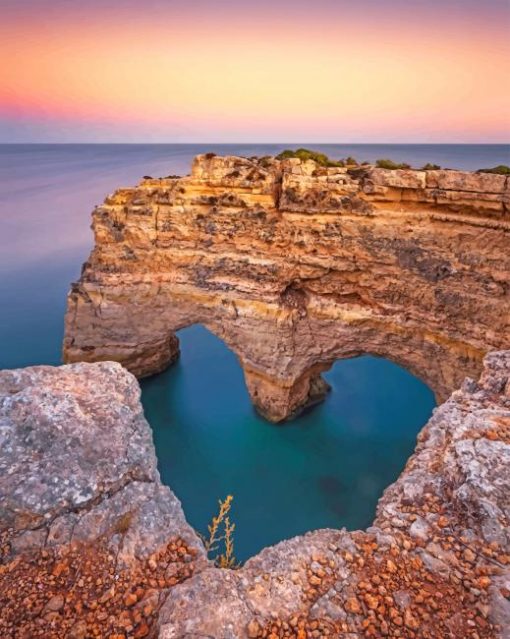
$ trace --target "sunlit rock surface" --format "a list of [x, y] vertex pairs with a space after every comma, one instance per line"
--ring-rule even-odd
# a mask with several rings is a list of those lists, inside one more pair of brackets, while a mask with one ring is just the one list
[[486, 352], [510, 347], [509, 281], [510, 277], [510, 181], [506, 176], [452, 171], [388, 170], [370, 167], [324, 168], [311, 161], [218, 157], [211, 154], [196, 157], [190, 176], [143, 180], [137, 187], [119, 189], [94, 211], [95, 248], [69, 295], [63, 356], [67, 362], [117, 360], [139, 377], [159, 372], [178, 357], [177, 329], [200, 322], [221, 338], [239, 356], [252, 402], [272, 422], [287, 419], [324, 396], [328, 388], [319, 375], [337, 359], [368, 352], [393, 360], [422, 378], [442, 401], [469, 375], [477, 377]]

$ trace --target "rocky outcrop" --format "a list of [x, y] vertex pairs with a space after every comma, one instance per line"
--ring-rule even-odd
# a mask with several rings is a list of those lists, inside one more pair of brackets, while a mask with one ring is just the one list
[[369, 353], [392, 359], [422, 378], [442, 401], [469, 375], [478, 376], [485, 352], [510, 347], [509, 284], [510, 264], [510, 181], [506, 176], [446, 171], [323, 168], [311, 161], [217, 157], [210, 154], [195, 158], [190, 177], [143, 180], [137, 187], [118, 190], [94, 211], [95, 248], [69, 295], [63, 356], [67, 362], [116, 360], [140, 377], [161, 371], [178, 356], [177, 329], [200, 322], [225, 341], [238, 356], [253, 404], [272, 422], [289, 418], [307, 405], [320, 400], [328, 389], [320, 376], [336, 359]]
[[203, 547], [185, 519], [180, 504], [169, 488], [160, 483], [150, 428], [143, 415], [137, 380], [116, 362], [93, 364], [78, 364], [56, 368], [45, 366], [0, 372], [0, 634], [1, 638], [105, 637], [129, 631], [129, 636], [148, 636], [168, 588], [185, 579], [206, 561]]
[[508, 639], [510, 624], [510, 351], [492, 353], [485, 358], [483, 374], [478, 382], [468, 379], [435, 413], [419, 437], [417, 448], [398, 481], [387, 489], [379, 503], [373, 526], [366, 531], [318, 530], [265, 549], [238, 570], [217, 569], [205, 559], [202, 545], [186, 522], [175, 496], [159, 482], [149, 428], [144, 420], [136, 380], [116, 363], [80, 364], [56, 368], [42, 367], [0, 372], [0, 527], [2, 555], [0, 565], [0, 636], [85, 639], [91, 637], [182, 639], [295, 638], [323, 637], [357, 639], [364, 637], [399, 637], [407, 639]]
[[455, 638], [510, 637], [510, 351], [488, 355], [480, 382], [468, 381], [439, 408], [419, 436], [418, 446], [398, 481], [388, 488], [379, 502], [374, 525], [365, 532], [348, 532], [344, 530], [320, 530], [267, 548], [238, 571], [204, 570], [171, 592], [160, 614], [160, 639], [263, 637], [339, 637]]

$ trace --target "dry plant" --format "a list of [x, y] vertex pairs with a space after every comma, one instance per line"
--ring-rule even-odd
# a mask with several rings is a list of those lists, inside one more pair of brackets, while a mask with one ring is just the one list
[[[208, 526], [209, 537], [201, 536], [201, 537], [208, 555], [217, 552], [214, 560], [217, 566], [221, 568], [232, 569], [238, 568], [239, 564], [235, 558], [234, 549], [234, 538], [235, 524], [231, 522], [229, 514], [233, 499], [233, 495], [228, 495], [224, 501], [219, 500], [219, 511]], [[219, 552], [223, 544], [224, 552]]]

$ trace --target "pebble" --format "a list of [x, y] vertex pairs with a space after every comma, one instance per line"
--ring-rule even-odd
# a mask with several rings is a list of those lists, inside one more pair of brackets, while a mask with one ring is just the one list
[[45, 611], [59, 612], [64, 606], [64, 599], [63, 595], [55, 595], [48, 601], [45, 607]]

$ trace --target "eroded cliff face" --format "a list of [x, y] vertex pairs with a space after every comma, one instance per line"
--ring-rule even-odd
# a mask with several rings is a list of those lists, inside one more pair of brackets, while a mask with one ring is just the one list
[[176, 497], [159, 480], [149, 426], [144, 420], [135, 378], [115, 362], [34, 368], [0, 372], [0, 632], [1, 638], [87, 639], [91, 637], [182, 639], [333, 638], [392, 637], [406, 639], [508, 639], [510, 626], [510, 351], [488, 354], [480, 381], [468, 380], [437, 410], [419, 436], [417, 448], [397, 482], [388, 488], [380, 500], [374, 525], [366, 531], [318, 530], [265, 549], [238, 570], [218, 569], [209, 562], [196, 535], [186, 522]]
[[136, 188], [119, 189], [94, 211], [95, 247], [68, 299], [64, 347], [65, 362], [116, 360], [140, 377], [161, 371], [178, 356], [177, 329], [200, 322], [226, 342], [239, 358], [252, 402], [271, 421], [285, 420], [324, 396], [327, 386], [319, 375], [337, 359], [365, 353], [383, 356], [405, 366], [431, 386], [441, 401], [468, 375], [477, 377], [485, 352], [510, 346], [510, 182], [505, 176], [445, 171], [323, 168], [311, 161], [205, 156], [195, 158], [190, 177], [143, 180]]

